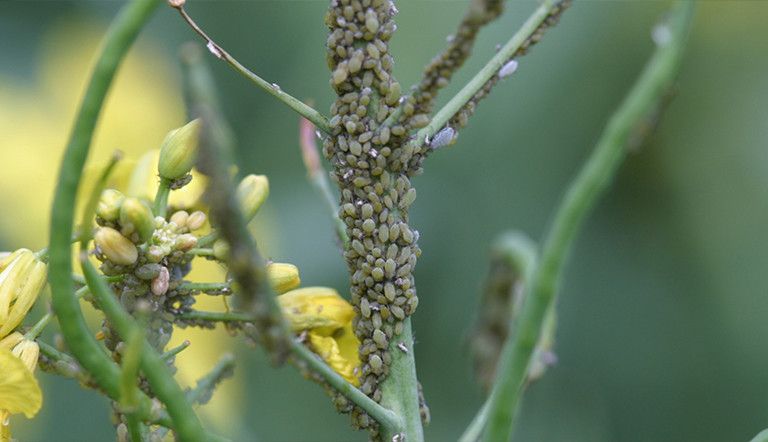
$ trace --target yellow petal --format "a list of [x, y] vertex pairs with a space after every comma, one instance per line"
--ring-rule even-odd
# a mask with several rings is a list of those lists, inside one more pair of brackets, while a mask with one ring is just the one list
[[37, 381], [21, 360], [13, 355], [11, 351], [3, 348], [0, 348], [0, 383], [0, 409], [8, 410], [11, 413], [24, 413], [27, 418], [32, 418], [40, 409], [42, 405], [42, 394]]
[[340, 349], [338, 342], [334, 338], [320, 335], [310, 331], [309, 336], [310, 343], [315, 352], [320, 355], [331, 368], [342, 376], [346, 380], [355, 386], [359, 386], [359, 381], [354, 372], [355, 367], [359, 365], [356, 360], [352, 360], [345, 358]]
[[309, 287], [290, 291], [277, 297], [277, 301], [294, 330], [313, 330], [320, 335], [329, 336], [352, 320], [354, 316], [354, 311], [349, 303], [339, 296], [335, 289], [324, 287]]

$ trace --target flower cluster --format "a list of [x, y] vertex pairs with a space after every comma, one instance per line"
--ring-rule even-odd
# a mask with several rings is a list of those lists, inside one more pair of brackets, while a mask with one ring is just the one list
[[38, 358], [39, 348], [37, 343], [18, 332], [11, 332], [19, 326], [45, 285], [47, 276], [47, 265], [38, 259], [34, 253], [27, 249], [18, 249], [0, 262], [0, 328], [0, 403], [0, 440], [5, 441], [10, 439], [8, 421], [11, 414], [23, 413], [29, 418], [33, 417], [42, 406], [42, 393], [33, 374]]

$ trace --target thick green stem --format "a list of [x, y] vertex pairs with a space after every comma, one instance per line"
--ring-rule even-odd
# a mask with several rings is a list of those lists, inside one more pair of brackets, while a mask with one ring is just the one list
[[532, 284], [528, 291], [513, 339], [507, 342], [499, 367], [491, 404], [490, 419], [485, 435], [485, 441], [508, 441], [512, 435], [515, 415], [531, 358], [543, 326], [545, 316], [556, 296], [558, 284], [566, 258], [581, 225], [599, 197], [608, 185], [626, 153], [628, 141], [637, 127], [654, 109], [671, 86], [679, 69], [685, 40], [690, 28], [695, 6], [694, 1], [677, 1], [665, 25], [670, 31], [670, 39], [659, 46], [625, 100], [610, 119], [591, 156], [569, 188], [556, 214], [550, 230], [543, 244], [540, 264], [535, 271]]
[[[58, 318], [62, 334], [69, 348], [82, 367], [90, 373], [97, 384], [116, 400], [120, 397], [120, 371], [88, 329], [77, 299], [72, 278], [71, 245], [75, 200], [80, 178], [90, 145], [94, 128], [105, 97], [118, 66], [137, 35], [139, 30], [159, 4], [160, 0], [135, 0], [124, 6], [108, 31], [100, 57], [96, 64], [63, 159], [51, 216], [50, 263], [49, 281], [51, 286], [54, 310]], [[145, 395], [141, 397], [141, 414], [145, 419], [151, 416], [151, 402]]]
[[424, 441], [418, 389], [414, 388], [416, 376], [416, 368], [413, 347], [413, 340], [410, 316], [403, 321], [403, 332], [390, 342], [389, 351], [392, 356], [392, 362], [389, 368], [390, 374], [381, 384], [382, 390], [388, 393], [382, 396], [381, 405], [391, 410], [403, 420], [402, 426], [394, 427], [376, 419], [381, 425], [381, 432], [384, 440], [394, 440], [398, 434], [405, 434], [409, 442]]

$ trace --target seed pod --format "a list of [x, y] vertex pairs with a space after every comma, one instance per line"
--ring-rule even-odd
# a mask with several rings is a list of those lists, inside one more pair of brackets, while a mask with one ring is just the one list
[[108, 227], [102, 227], [97, 230], [94, 236], [94, 242], [108, 260], [118, 265], [129, 265], [134, 263], [138, 258], [138, 250], [134, 244], [115, 229]]
[[172, 131], [168, 134], [163, 142], [160, 153], [158, 165], [158, 173], [162, 178], [170, 180], [176, 180], [188, 174], [196, 161], [199, 135], [201, 126], [201, 119], [196, 119], [179, 128]]

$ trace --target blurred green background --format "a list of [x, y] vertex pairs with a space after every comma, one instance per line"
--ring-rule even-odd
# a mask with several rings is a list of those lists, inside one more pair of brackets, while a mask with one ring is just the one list
[[[701, 1], [677, 93], [658, 129], [641, 150], [629, 156], [612, 188], [588, 221], [575, 246], [562, 285], [556, 349], [559, 363], [527, 391], [515, 441], [746, 441], [768, 425], [768, 2]], [[433, 422], [425, 429], [427, 441], [455, 441], [484, 399], [471, 376], [466, 340], [487, 268], [488, 247], [495, 235], [507, 229], [520, 229], [539, 241], [564, 190], [653, 49], [649, 32], [669, 4], [665, 1], [577, 1], [531, 53], [520, 59], [520, 69], [483, 101], [456, 143], [425, 161], [425, 173], [413, 181], [418, 191], [411, 224], [420, 231], [423, 253], [415, 272], [421, 303], [414, 320], [418, 369]], [[26, 204], [47, 207], [96, 33], [82, 40], [83, 28], [103, 30], [122, 2], [0, 1], [0, 249], [44, 246], [48, 220], [42, 215], [26, 215]], [[334, 243], [330, 221], [314, 189], [307, 183], [297, 143], [297, 116], [213, 57], [208, 57], [224, 107], [239, 140], [241, 171], [268, 174], [272, 193], [257, 223], [260, 244], [267, 256], [299, 266], [304, 285], [328, 285], [345, 292], [346, 268]], [[186, 9], [216, 41], [251, 69], [300, 99], [311, 98], [325, 114], [334, 98], [325, 61], [324, 1], [191, 1]], [[292, 368], [271, 369], [260, 350], [249, 350], [237, 337], [239, 397], [230, 401], [226, 417], [210, 418], [208, 426], [233, 439], [266, 441], [365, 440], [367, 436], [347, 429], [349, 418], [336, 415], [330, 401]], [[162, 7], [138, 42], [143, 79], [128, 92], [146, 104], [119, 107], [121, 118], [113, 126], [126, 136], [105, 148], [144, 149], [159, 146], [163, 133], [182, 124], [179, 49], [187, 41], [200, 42], [172, 8]], [[43, 411], [33, 420], [13, 417], [12, 434], [23, 441], [101, 441], [114, 439], [106, 399], [72, 381], [39, 373], [45, 395]], [[399, 1], [398, 30], [392, 40], [395, 74], [404, 87], [417, 82], [423, 65], [443, 46], [466, 4], [461, 1]], [[506, 41], [535, 6], [535, 1], [508, 1], [506, 13], [479, 35], [474, 56], [441, 97], [441, 104]], [[141, 136], [147, 113], [165, 113], [171, 121], [142, 146], [126, 146], [131, 136]], [[40, 86], [44, 70], [52, 87], [72, 91], [66, 100]], [[14, 159], [30, 146], [44, 153], [24, 162]], [[218, 357], [211, 349], [208, 366]]]

